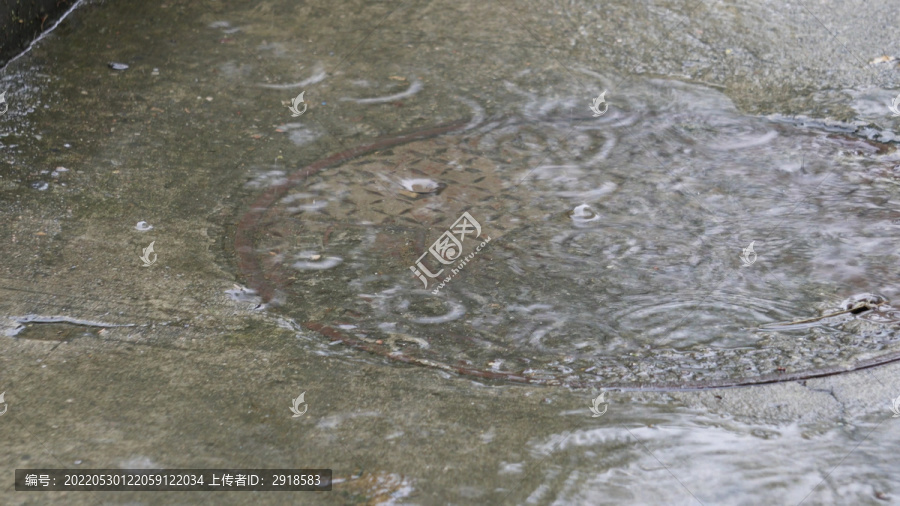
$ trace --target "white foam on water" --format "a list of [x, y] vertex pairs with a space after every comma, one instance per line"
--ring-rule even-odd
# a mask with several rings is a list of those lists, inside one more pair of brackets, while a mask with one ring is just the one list
[[399, 93], [382, 97], [378, 97], [359, 99], [343, 97], [339, 100], [343, 101], [351, 101], [360, 104], [373, 104], [386, 103], [395, 101], [412, 96], [423, 89], [422, 83], [418, 80], [413, 80], [410, 86], [406, 91]]
[[326, 258], [320, 259], [301, 260], [292, 264], [292, 267], [299, 270], [324, 270], [332, 268], [342, 263], [343, 259], [339, 257], [324, 257]]
[[577, 226], [600, 220], [600, 216], [589, 206], [585, 203], [574, 208], [570, 217], [575, 224]]
[[413, 179], [402, 179], [399, 184], [408, 191], [420, 193], [425, 192], [430, 192], [435, 190], [439, 187], [439, 183], [433, 180], [425, 178], [417, 178]]

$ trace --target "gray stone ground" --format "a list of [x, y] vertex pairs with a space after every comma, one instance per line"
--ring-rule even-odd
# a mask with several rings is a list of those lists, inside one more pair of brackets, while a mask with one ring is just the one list
[[[596, 392], [514, 386], [489, 387], [418, 368], [389, 366], [347, 350], [323, 347], [318, 336], [297, 334], [223, 292], [239, 281], [229, 241], [248, 193], [242, 188], [252, 171], [293, 168], [371, 138], [458, 118], [458, 104], [442, 97], [456, 93], [484, 98], [493, 113], [502, 112], [505, 97], [494, 81], [529, 67], [543, 70], [535, 80], [567, 79], [574, 64], [613, 74], [691, 80], [723, 90], [747, 114], [783, 113], [868, 122], [881, 129], [897, 128], [889, 115], [866, 117], [849, 105], [859, 93], [900, 88], [896, 67], [866, 65], [881, 54], [900, 54], [893, 26], [897, 2], [447, 2], [243, 2], [170, 0], [162, 3], [114, 1], [89, 4], [1, 76], [11, 110], [1, 119], [4, 134], [0, 186], [0, 315], [49, 314], [139, 326], [74, 331], [68, 326], [33, 328], [20, 339], [0, 339], [0, 386], [9, 410], [0, 419], [0, 504], [379, 504], [394, 498], [397, 504], [799, 504], [882, 504], [898, 501], [898, 420], [891, 419], [890, 400], [900, 394], [900, 364], [805, 382], [701, 392], [612, 392], [607, 415], [592, 419], [586, 409]], [[328, 493], [15, 493], [11, 473], [21, 467], [333, 468], [336, 476], [363, 476]], [[314, 75], [316, 63], [334, 74], [329, 96], [347, 95], [352, 78], [381, 83], [374, 95], [403, 91], [389, 76], [419, 72], [434, 94], [399, 108], [359, 109], [359, 119], [326, 113], [315, 116], [321, 140], [301, 148], [273, 127], [290, 122], [280, 102], [290, 95], [247, 85], [256, 82], [293, 83]], [[145, 269], [137, 258], [149, 241], [156, 241], [159, 263]], [[290, 402], [303, 390], [310, 410], [300, 419], [290, 418]], [[129, 70], [118, 74], [105, 67], [108, 61], [128, 63]], [[156, 227], [147, 233], [133, 230], [142, 219]]]

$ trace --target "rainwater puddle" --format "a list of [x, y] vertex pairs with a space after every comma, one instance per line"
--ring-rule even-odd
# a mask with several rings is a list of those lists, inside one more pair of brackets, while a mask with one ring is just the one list
[[[807, 424], [746, 424], [728, 417], [718, 417], [696, 412], [666, 413], [640, 408], [645, 421], [620, 424], [599, 424], [536, 438], [529, 443], [527, 456], [520, 461], [506, 461], [497, 472], [501, 479], [508, 476], [524, 477], [531, 468], [528, 461], [537, 460], [541, 465], [533, 471], [537, 478], [529, 481], [529, 494], [522, 504], [716, 504], [747, 505], [758, 504], [762, 496], [772, 494], [771, 502], [781, 504], [874, 504], [891, 499], [893, 487], [889, 462], [877, 455], [890, 428], [872, 420], [859, 420], [843, 427], [825, 428]], [[797, 453], [795, 444], [803, 444], [804, 450]], [[753, 490], [754, 497], [747, 497], [745, 490]]]
[[[526, 92], [518, 110], [504, 116], [446, 126], [345, 151], [280, 178], [263, 191], [239, 225], [236, 245], [245, 279], [277, 310], [329, 338], [386, 358], [488, 378], [577, 386], [672, 388], [740, 383], [748, 378], [779, 378], [824, 368], [844, 369], [900, 351], [891, 305], [876, 318], [870, 313], [840, 315], [800, 329], [760, 331], [761, 324], [820, 316], [859, 291], [894, 296], [900, 210], [894, 200], [900, 178], [900, 162], [894, 146], [852, 136], [853, 127], [812, 128], [781, 119], [741, 115], [724, 94], [702, 86], [652, 79], [607, 99], [610, 110], [600, 118], [592, 118], [580, 95], [540, 100]], [[752, 242], [754, 255], [742, 254]]]

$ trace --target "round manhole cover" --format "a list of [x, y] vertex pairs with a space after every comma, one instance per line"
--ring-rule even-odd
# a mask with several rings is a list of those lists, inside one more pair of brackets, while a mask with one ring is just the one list
[[[556, 118], [551, 107], [538, 118], [497, 120], [466, 131], [460, 123], [384, 140], [332, 156], [295, 172], [260, 195], [237, 227], [236, 245], [243, 277], [272, 305], [323, 336], [393, 360], [482, 377], [543, 384], [629, 388], [684, 388], [761, 383], [840, 372], [894, 359], [900, 348], [894, 329], [897, 319], [890, 305], [763, 331], [760, 324], [820, 315], [839, 308], [842, 299], [857, 292], [876, 290], [896, 262], [894, 212], [883, 203], [893, 181], [883, 145], [739, 115], [724, 101], [716, 107], [678, 110], [671, 99], [662, 107], [671, 109], [636, 127], [647, 108], [634, 98], [631, 112], [613, 111], [603, 118]], [[741, 254], [753, 242], [753, 255]]]

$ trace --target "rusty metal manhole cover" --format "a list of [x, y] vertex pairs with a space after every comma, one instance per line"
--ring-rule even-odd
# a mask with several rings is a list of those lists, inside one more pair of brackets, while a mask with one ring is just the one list
[[[738, 255], [747, 242], [735, 236], [734, 217], [805, 192], [809, 181], [787, 182], [787, 191], [773, 191], [771, 182], [750, 170], [788, 145], [807, 144], [813, 152], [804, 169], [816, 172], [817, 158], [837, 157], [853, 142], [729, 113], [716, 118], [716, 129], [703, 127], [701, 118], [674, 117], [624, 141], [618, 132], [629, 123], [627, 113], [611, 113], [602, 126], [582, 120], [497, 120], [478, 130], [461, 131], [462, 122], [384, 140], [328, 157], [301, 169], [262, 192], [238, 225], [235, 242], [243, 278], [273, 307], [325, 337], [386, 358], [484, 378], [543, 384], [613, 388], [696, 388], [764, 383], [837, 373], [896, 359], [899, 351], [892, 308], [879, 319], [846, 314], [801, 332], [758, 332], [757, 324], [814, 315], [830, 306], [811, 291], [829, 288], [809, 277], [817, 267], [813, 256], [804, 261], [797, 253], [825, 246], [787, 226], [783, 235], [756, 248], [786, 275], [741, 269]], [[459, 242], [444, 241], [445, 254], [468, 261], [444, 265], [425, 253], [463, 216], [479, 225]], [[798, 227], [809, 227], [809, 215], [831, 224], [848, 213], [839, 206], [817, 209], [817, 202], [797, 214]], [[703, 178], [724, 157], [744, 177], [741, 188], [732, 188], [734, 173], [710, 181]], [[715, 290], [697, 285], [722, 279], [726, 269], [738, 273]], [[661, 156], [684, 168], [654, 174]], [[697, 260], [697, 249], [702, 242], [723, 244]], [[412, 267], [419, 262], [439, 277], [431, 279]], [[866, 268], [875, 271], [887, 267], [874, 261]], [[718, 198], [727, 187], [732, 200]]]

